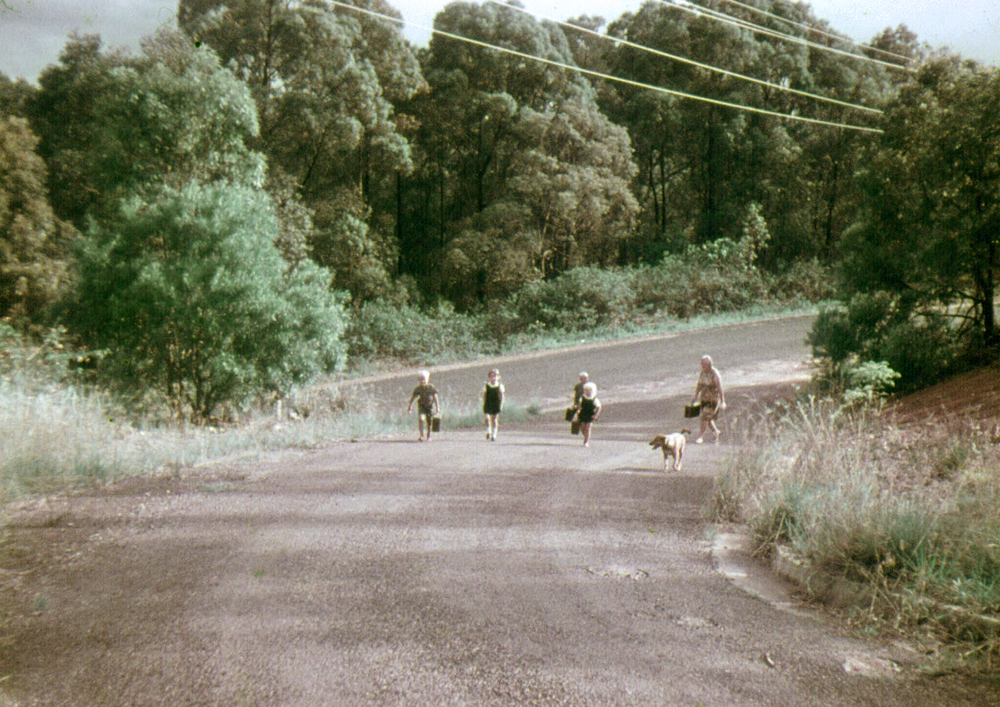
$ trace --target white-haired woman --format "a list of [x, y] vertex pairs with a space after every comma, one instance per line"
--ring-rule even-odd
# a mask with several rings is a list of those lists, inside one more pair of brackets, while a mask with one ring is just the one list
[[700, 371], [695, 392], [691, 402], [693, 404], [700, 399], [701, 404], [700, 413], [700, 429], [698, 437], [695, 441], [698, 445], [703, 443], [706, 430], [710, 427], [715, 435], [715, 442], [718, 442], [720, 433], [715, 421], [720, 411], [726, 408], [724, 393], [720, 375], [709, 355], [703, 355], [700, 362]]

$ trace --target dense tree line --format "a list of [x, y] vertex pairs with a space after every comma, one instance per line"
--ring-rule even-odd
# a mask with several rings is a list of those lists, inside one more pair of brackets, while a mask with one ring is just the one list
[[[927, 48], [902, 26], [876, 36], [867, 54], [911, 58], [911, 72], [820, 50], [822, 44], [845, 48], [830, 34], [806, 34], [803, 26], [831, 30], [807, 5], [751, 0], [768, 15], [724, 7], [774, 31], [762, 33], [656, 2], [612, 20], [583, 16], [566, 23], [540, 22], [516, 4], [452, 2], [438, 13], [429, 47], [418, 50], [404, 39], [397, 24], [317, 0], [179, 0], [178, 29], [147, 38], [138, 56], [105, 50], [96, 36], [73, 36], [36, 85], [0, 79], [0, 316], [24, 323], [59, 320], [104, 357], [118, 384], [138, 396], [146, 379], [182, 413], [208, 417], [220, 402], [283, 390], [344, 360], [340, 331], [368, 311], [505, 312], [511, 322], [556, 295], [550, 284], [601, 281], [601, 269], [626, 268], [645, 308], [670, 298], [649, 291], [684, 262], [742, 246], [755, 267], [780, 277], [811, 264], [842, 267], [842, 305], [821, 317], [813, 344], [833, 360], [881, 355], [915, 337], [994, 344], [998, 224], [996, 153], [997, 72]], [[883, 129], [879, 136], [734, 109], [724, 103]], [[357, 6], [399, 18], [385, 0], [362, 0]], [[569, 69], [575, 66], [628, 80], [618, 84]], [[811, 43], [790, 43], [778, 34], [806, 35]], [[670, 95], [643, 88], [642, 84], [670, 88]]]

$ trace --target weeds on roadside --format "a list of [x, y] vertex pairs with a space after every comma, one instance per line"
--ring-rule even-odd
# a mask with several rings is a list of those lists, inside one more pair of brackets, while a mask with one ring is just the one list
[[764, 556], [783, 544], [825, 572], [859, 583], [869, 600], [855, 609], [855, 620], [869, 628], [933, 633], [951, 644], [967, 646], [966, 653], [988, 667], [1000, 666], [1000, 515], [1000, 449], [987, 429], [965, 422], [932, 422], [915, 429], [897, 426], [881, 406], [850, 406], [812, 398], [763, 415], [740, 429], [741, 448], [756, 451], [728, 459], [714, 489], [715, 514], [721, 521], [746, 523]]
[[[209, 427], [182, 426], [165, 422], [151, 423], [126, 419], [116, 413], [114, 403], [101, 394], [68, 381], [51, 382], [46, 386], [30, 385], [17, 379], [0, 379], [0, 504], [23, 495], [41, 494], [103, 483], [118, 478], [168, 469], [178, 469], [235, 456], [250, 457], [269, 450], [312, 447], [336, 439], [385, 436], [411, 429], [413, 418], [395, 410], [383, 410], [348, 386], [325, 384], [304, 391], [276, 405], [268, 405], [245, 414], [231, 424]], [[450, 407], [446, 428], [478, 426], [482, 421], [478, 406]], [[538, 405], [509, 400], [502, 417], [508, 422], [524, 421], [540, 413]]]

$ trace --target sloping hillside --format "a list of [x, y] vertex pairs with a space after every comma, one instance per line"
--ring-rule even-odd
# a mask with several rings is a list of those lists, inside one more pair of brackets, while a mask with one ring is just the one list
[[931, 418], [957, 418], [961, 416], [972, 419], [1000, 422], [1000, 365], [994, 365], [961, 374], [932, 387], [904, 397], [895, 402], [893, 406], [899, 421], [905, 424], [925, 421]]

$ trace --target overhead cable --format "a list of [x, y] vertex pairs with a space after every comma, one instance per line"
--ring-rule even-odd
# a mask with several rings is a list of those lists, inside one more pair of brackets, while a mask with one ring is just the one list
[[882, 114], [882, 110], [874, 108], [792, 88], [724, 69], [676, 55], [596, 31], [567, 22], [550, 19], [516, 6], [508, 5], [497, 0], [486, 0], [505, 9], [524, 13], [541, 20], [551, 22], [587, 34], [611, 41], [618, 45], [627, 46], [710, 71], [751, 82], [777, 90], [834, 104], [845, 107], [877, 114]]
[[824, 45], [801, 38], [767, 29], [743, 20], [734, 19], [722, 13], [688, 2], [681, 3], [674, 0], [655, 0], [660, 3], [698, 16], [736, 26], [753, 32], [804, 45], [814, 49], [831, 52], [856, 59], [869, 62], [900, 71], [914, 72], [915, 70], [908, 67]]
[[859, 48], [875, 52], [906, 62], [912, 61], [909, 57], [872, 46], [858, 43], [846, 36], [826, 31], [815, 26], [793, 20], [751, 5], [735, 0], [721, 0], [751, 12], [757, 13], [798, 28], [855, 46]]
[[[851, 130], [874, 133], [884, 133], [881, 129], [811, 118], [743, 105], [683, 92], [622, 78], [532, 55], [437, 29], [409, 23], [411, 27], [452, 39], [529, 60], [603, 79], [682, 98], [699, 101], [734, 109], [766, 115], [782, 119]], [[330, 5], [342, 8], [402, 25], [407, 24], [404, 20], [388, 15], [334, 0], [328, 0]]]

